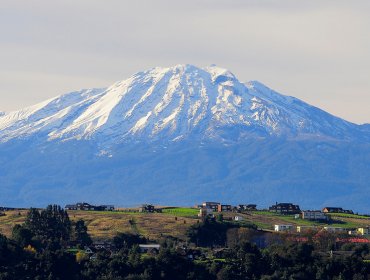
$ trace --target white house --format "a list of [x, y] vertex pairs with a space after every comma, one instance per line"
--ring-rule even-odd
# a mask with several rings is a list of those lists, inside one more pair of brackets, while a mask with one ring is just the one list
[[327, 220], [328, 218], [325, 213], [324, 213], [320, 211], [312, 211], [308, 210], [310, 211], [301, 211], [302, 219], [311, 220]]
[[235, 216], [234, 219], [236, 221], [243, 221], [243, 217], [239, 216]]
[[340, 232], [347, 232], [347, 229], [345, 228], [338, 227], [334, 227], [326, 226], [328, 227], [324, 227], [324, 231], [325, 230], [329, 232], [335, 232], [333, 233]]
[[292, 231], [293, 229], [293, 225], [275, 225], [274, 227], [275, 231], [279, 232], [286, 231]]
[[204, 218], [204, 217], [208, 216], [212, 216], [213, 214], [213, 209], [208, 207], [203, 207], [199, 209], [199, 212], [198, 217]]
[[297, 232], [300, 233], [306, 232], [312, 230], [312, 231], [316, 231], [318, 228], [315, 226], [297, 226]]

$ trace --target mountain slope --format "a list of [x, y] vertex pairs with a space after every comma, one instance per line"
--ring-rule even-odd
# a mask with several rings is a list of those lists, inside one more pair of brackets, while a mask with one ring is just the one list
[[213, 66], [202, 69], [189, 65], [178, 65], [171, 68], [156, 68], [143, 72], [139, 72], [128, 79], [117, 83], [106, 89], [96, 90], [85, 90], [64, 95], [25, 109], [0, 117], [0, 140], [5, 141], [21, 137], [28, 137], [36, 134], [45, 136], [49, 139], [88, 139], [93, 138], [99, 142], [110, 138], [117, 142], [133, 138], [142, 138], [146, 140], [176, 140], [191, 137], [204, 138], [218, 138], [220, 129], [233, 127], [238, 129], [237, 134], [243, 139], [253, 133], [264, 137], [270, 135], [294, 137], [320, 136], [341, 139], [362, 137], [360, 127], [330, 115], [295, 98], [282, 95], [257, 82], [240, 83], [230, 71]]
[[147, 202], [162, 204], [183, 204], [192, 205], [203, 200], [217, 200], [233, 203], [256, 203], [265, 207], [278, 201], [290, 201], [298, 203], [307, 208], [338, 205], [369, 213], [368, 203], [370, 187], [370, 125], [357, 125], [331, 115], [296, 98], [282, 95], [255, 81], [241, 83], [230, 71], [214, 66], [202, 69], [189, 65], [177, 65], [169, 68], [154, 68], [134, 75], [107, 88], [83, 90], [66, 94], [25, 109], [0, 115], [0, 204], [23, 206], [43, 206], [48, 203], [66, 203], [81, 200], [97, 203], [110, 203], [118, 205], [129, 205]]

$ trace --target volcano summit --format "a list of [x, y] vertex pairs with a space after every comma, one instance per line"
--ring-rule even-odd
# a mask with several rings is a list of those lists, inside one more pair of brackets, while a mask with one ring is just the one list
[[354, 208], [359, 211], [367, 211], [370, 187], [370, 134], [369, 125], [357, 125], [331, 115], [296, 98], [282, 95], [255, 81], [244, 83], [238, 80], [230, 71], [214, 66], [200, 68], [190, 65], [177, 65], [169, 68], [154, 68], [134, 75], [107, 88], [83, 90], [62, 95], [22, 110], [0, 114], [0, 195], [2, 204], [22, 206], [42, 206], [49, 202], [62, 203], [80, 200], [121, 205], [129, 205], [145, 202], [164, 204], [193, 204], [202, 200], [215, 199], [232, 203], [253, 202], [265, 206], [279, 200], [298, 202], [304, 207], [320, 207], [328, 204]]

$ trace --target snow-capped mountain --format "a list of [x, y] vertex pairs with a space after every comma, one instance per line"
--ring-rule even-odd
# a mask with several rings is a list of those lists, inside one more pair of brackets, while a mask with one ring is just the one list
[[369, 213], [368, 205], [370, 189], [370, 125], [357, 125], [338, 118], [293, 97], [282, 95], [255, 81], [242, 83], [228, 70], [213, 66], [201, 69], [190, 65], [177, 65], [169, 68], [154, 68], [134, 75], [107, 88], [83, 90], [62, 95], [22, 110], [0, 114], [0, 204], [19, 206], [44, 206], [48, 203], [69, 203], [80, 201], [121, 205], [132, 205], [146, 202], [164, 205], [192, 205], [203, 200], [217, 200], [229, 203], [256, 203], [260, 206], [265, 207], [278, 201], [299, 203], [304, 208], [319, 208], [323, 206], [339, 206]]
[[359, 132], [358, 126], [330, 115], [295, 98], [282, 95], [255, 81], [242, 83], [228, 70], [213, 66], [202, 69], [189, 65], [179, 65], [169, 68], [154, 68], [134, 75], [105, 89], [92, 89], [69, 93], [19, 111], [12, 112], [0, 118], [0, 138], [3, 142], [16, 138], [24, 138], [36, 135], [49, 139], [87, 139], [106, 140], [118, 142], [134, 138], [143, 138], [147, 140], [178, 140], [190, 137], [214, 138], [219, 136], [218, 130], [227, 127], [237, 127], [241, 137], [248, 137], [252, 131], [260, 136], [281, 135], [292, 137], [320, 136], [341, 139], [355, 137]]

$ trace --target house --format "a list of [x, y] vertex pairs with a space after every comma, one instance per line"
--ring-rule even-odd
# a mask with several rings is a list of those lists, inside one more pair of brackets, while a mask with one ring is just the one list
[[69, 204], [65, 206], [65, 209], [68, 210], [94, 210], [95, 208], [95, 206], [93, 206], [85, 202], [78, 202], [80, 203], [73, 204]]
[[370, 233], [370, 228], [368, 227], [365, 228], [363, 227], [359, 228], [356, 229], [358, 230], [356, 230], [359, 235], [369, 235]]
[[310, 231], [317, 231], [318, 229], [318, 227], [314, 226], [297, 226], [297, 233], [302, 233]]
[[98, 211], [114, 211], [115, 209], [116, 208], [112, 205], [102, 205], [98, 206], [95, 206], [95, 210]]
[[139, 246], [141, 253], [158, 253], [160, 249], [160, 245], [158, 244], [139, 244]]
[[203, 218], [207, 217], [208, 216], [213, 216], [213, 209], [209, 208], [206, 208], [204, 207], [200, 209], [199, 212], [198, 217]]
[[351, 210], [346, 210], [340, 207], [324, 207], [322, 210], [322, 212], [327, 213], [342, 213], [353, 214], [353, 211]]
[[325, 230], [329, 232], [336, 233], [343, 233], [347, 232], [347, 229], [346, 228], [336, 227], [327, 226], [323, 228]]
[[231, 205], [219, 204], [217, 210], [219, 212], [228, 212], [232, 211], [232, 207]]
[[291, 203], [276, 203], [276, 204], [270, 207], [269, 206], [269, 211], [281, 214], [288, 214], [292, 215], [294, 214], [298, 214], [302, 211], [300, 211], [300, 207]]
[[305, 211], [302, 211], [301, 213], [302, 219], [309, 220], [328, 220], [328, 216], [324, 213], [320, 211], [314, 211], [309, 210]]
[[240, 211], [247, 211], [247, 210], [251, 211], [256, 210], [257, 205], [255, 204], [249, 204], [243, 205], [245, 204], [239, 204], [237, 208]]
[[187, 259], [192, 260], [200, 259], [202, 255], [202, 254], [201, 250], [197, 249], [193, 249], [189, 248], [185, 245], [181, 245], [183, 246], [177, 246], [176, 249], [176, 253], [180, 256]]
[[148, 204], [144, 204], [139, 208], [139, 212], [148, 213], [154, 213], [155, 209], [156, 208], [152, 205]]
[[65, 207], [66, 210], [74, 210], [91, 211], [112, 211], [115, 209], [113, 205], [105, 205], [95, 206], [85, 202], [78, 202], [80, 203], [72, 204], [67, 204]]
[[92, 248], [86, 246], [84, 249], [84, 251], [85, 253], [90, 255], [94, 254], [94, 250], [93, 252]]
[[83, 202], [81, 203], [77, 203], [76, 206], [77, 206], [77, 210], [84, 210], [86, 211], [95, 210], [95, 206], [88, 204], [90, 203]]
[[218, 205], [220, 205], [220, 203], [218, 202], [203, 202], [202, 205], [205, 208], [211, 208], [212, 210], [216, 212], [217, 210], [218, 212]]
[[75, 204], [69, 204], [65, 206], [65, 209], [68, 210], [77, 210], [77, 205]]
[[293, 229], [293, 225], [281, 225], [278, 224], [274, 226], [274, 230], [277, 232], [292, 231]]
[[96, 249], [97, 250], [104, 250], [111, 251], [115, 249], [115, 247], [113, 243], [112, 242], [102, 241], [95, 241], [92, 245], [92, 247]]
[[1, 206], [0, 209], [1, 212], [3, 212], [15, 210], [22, 210], [22, 208], [17, 208], [5, 207]]
[[236, 221], [243, 221], [243, 217], [239, 216], [235, 216], [234, 219]]

